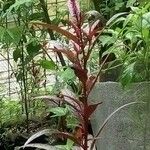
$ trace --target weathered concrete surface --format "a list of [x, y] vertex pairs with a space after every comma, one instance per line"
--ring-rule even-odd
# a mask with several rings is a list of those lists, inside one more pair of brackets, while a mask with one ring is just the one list
[[107, 117], [110, 114], [116, 109], [124, 104], [135, 101], [144, 101], [147, 103], [143, 104], [135, 104], [131, 106], [131, 105], [121, 110], [110, 119], [107, 125], [103, 130], [100, 136], [100, 138], [97, 142], [97, 150], [150, 150], [150, 105], [148, 106], [148, 102], [150, 103], [150, 82], [136, 83], [131, 86], [128, 88], [123, 90], [122, 86], [118, 83], [112, 82], [103, 82], [105, 83], [100, 83], [96, 84], [94, 88], [89, 97], [89, 102], [94, 103], [101, 102], [102, 100], [103, 104], [99, 106], [91, 118], [92, 126], [94, 133], [97, 133], [98, 129], [103, 122]]

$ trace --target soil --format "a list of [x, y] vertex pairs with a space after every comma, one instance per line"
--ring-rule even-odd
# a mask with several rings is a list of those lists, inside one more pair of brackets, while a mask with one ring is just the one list
[[[18, 149], [21, 145], [22, 147], [24, 144], [30, 136], [38, 131], [43, 130], [41, 129], [46, 129], [54, 127], [55, 123], [55, 120], [47, 119], [49, 118], [44, 118], [43, 120], [39, 122], [40, 121], [30, 120], [29, 123], [29, 131], [27, 134], [26, 123], [24, 122], [23, 121], [21, 125], [20, 123], [14, 125], [10, 124], [6, 126], [2, 126], [0, 129], [0, 150], [18, 150]], [[41, 136], [32, 142], [35, 143], [51, 143], [56, 139], [51, 139], [48, 137], [44, 135], [42, 136]], [[23, 150], [35, 150], [35, 148], [26, 148]], [[19, 149], [20, 150], [23, 148], [21, 148]]]

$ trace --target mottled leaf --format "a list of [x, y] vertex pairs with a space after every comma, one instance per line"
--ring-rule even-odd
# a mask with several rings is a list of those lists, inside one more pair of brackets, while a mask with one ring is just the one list
[[23, 147], [27, 147], [25, 146], [27, 145], [34, 140], [42, 135], [46, 134], [51, 135], [56, 132], [56, 131], [48, 129], [44, 129], [44, 130], [38, 132], [32, 135], [25, 143]]
[[45, 150], [62, 150], [54, 146], [52, 146], [45, 144], [35, 143], [31, 143], [33, 144], [26, 144], [28, 145], [24, 146], [24, 148], [27, 147], [31, 147]]

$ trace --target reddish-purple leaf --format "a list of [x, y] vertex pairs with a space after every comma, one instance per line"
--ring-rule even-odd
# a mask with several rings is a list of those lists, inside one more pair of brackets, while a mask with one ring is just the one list
[[58, 52], [59, 53], [60, 52], [64, 54], [72, 63], [77, 63], [77, 65], [79, 61], [77, 57], [77, 52], [74, 50], [70, 51], [72, 50], [70, 50], [65, 46], [59, 42], [57, 41], [52, 40], [46, 44], [45, 45], [45, 49], [53, 50], [54, 52]]
[[80, 54], [81, 53], [80, 46], [77, 44], [73, 42], [73, 46], [74, 50], [78, 53], [76, 54]]
[[60, 52], [64, 54], [72, 63], [78, 63], [79, 61], [77, 57], [76, 52], [65, 49], [59, 49], [55, 47], [53, 48], [49, 48], [55, 52]]
[[26, 142], [23, 147], [25, 147], [34, 140], [42, 135], [47, 134], [45, 135], [53, 136], [53, 135], [58, 137], [67, 139], [68, 138], [75, 142], [77, 144], [81, 146], [82, 147], [81, 141], [74, 136], [74, 135], [67, 132], [63, 132], [55, 130], [45, 129], [43, 130], [42, 130], [36, 133], [29, 138]]
[[75, 74], [79, 79], [82, 83], [86, 83], [88, 77], [87, 76], [87, 70], [82, 69], [81, 67], [75, 64], [71, 67], [73, 69]]
[[74, 136], [74, 135], [67, 132], [56, 132], [58, 133], [54, 133], [53, 135], [57, 135], [56, 136], [61, 138], [70, 139], [76, 143], [78, 145], [82, 147], [83, 147], [82, 142], [82, 141]]
[[83, 137], [83, 128], [81, 127], [76, 127], [74, 133], [75, 137], [81, 141], [82, 141]]
[[102, 104], [102, 102], [100, 102], [96, 104], [92, 104], [88, 106], [87, 105], [86, 112], [86, 117], [89, 118], [100, 104]]
[[89, 30], [89, 36], [88, 34], [89, 38], [90, 39], [91, 39], [96, 36], [98, 35], [98, 31], [101, 30], [99, 26], [100, 21], [98, 19], [97, 21], [93, 23]]
[[90, 30], [91, 32], [96, 29], [100, 27], [99, 26], [100, 20], [97, 20], [97, 21], [93, 23]]
[[87, 81], [86, 83], [86, 87], [87, 93], [90, 93], [91, 89], [92, 86], [96, 78], [95, 76], [90, 76]]
[[80, 31], [78, 27], [74, 22], [70, 21], [69, 24], [70, 25], [71, 25], [74, 30], [75, 33], [78, 38], [80, 35]]
[[72, 40], [76, 43], [78, 43], [78, 38], [76, 36], [69, 32], [61, 28], [56, 25], [53, 25], [45, 23], [38, 21], [32, 21], [31, 23], [34, 25], [38, 26], [38, 25], [43, 27], [49, 29], [53, 30], [63, 35], [69, 39], [70, 40]]
[[39, 131], [32, 135], [25, 143], [23, 147], [27, 147], [25, 146], [27, 145], [33, 141], [34, 140], [43, 135], [53, 136], [52, 135], [54, 134], [59, 132], [59, 131], [51, 129], [45, 129], [40, 131]]
[[[50, 104], [48, 105], [52, 105], [53, 102], [54, 104], [58, 105], [62, 100], [62, 99], [56, 96], [52, 96], [46, 95], [44, 96], [40, 96], [32, 98], [35, 99], [41, 99], [45, 101], [45, 103]], [[52, 103], [51, 103], [51, 102], [52, 102]]]
[[35, 150], [35, 148], [45, 150], [59, 150], [54, 146], [52, 146], [47, 144], [33, 143], [32, 144], [28, 144], [24, 147], [16, 148], [18, 149], [22, 148], [20, 149], [24, 148], [23, 149], [26, 147], [30, 147], [31, 148], [32, 146]]
[[62, 89], [64, 90], [61, 90], [62, 95], [64, 96], [64, 100], [69, 103], [75, 107], [80, 110], [81, 106], [81, 102], [80, 102], [75, 94], [75, 92], [74, 94], [71, 90], [67, 89]]
[[80, 12], [81, 14], [79, 4], [77, 1], [78, 0], [68, 0], [68, 7], [71, 17], [75, 17], [76, 19], [76, 21], [80, 21]]
[[77, 97], [73, 92], [68, 89], [63, 89], [61, 92], [64, 98], [64, 100], [67, 104], [71, 106], [72, 109], [73, 107], [73, 110], [72, 110], [75, 116], [77, 116], [81, 121], [83, 118], [83, 114], [82, 116], [83, 112], [82, 114], [83, 110], [81, 109], [83, 109], [82, 102], [79, 101]]

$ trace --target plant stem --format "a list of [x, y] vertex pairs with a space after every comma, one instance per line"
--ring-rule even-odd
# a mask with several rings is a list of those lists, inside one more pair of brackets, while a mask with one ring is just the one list
[[[11, 88], [10, 74], [10, 64], [9, 66], [10, 62], [9, 51], [9, 44], [6, 44], [7, 57], [7, 61], [8, 65], [7, 63], [8, 71], [8, 91], [9, 98], [10, 100], [11, 94], [10, 96], [11, 90], [10, 86]], [[6, 15], [6, 28], [8, 28], [8, 20]]]
[[21, 60], [22, 58], [22, 74], [23, 88], [24, 92], [22, 93], [24, 93], [24, 97], [25, 109], [26, 118], [27, 130], [27, 134], [29, 131], [29, 116], [28, 107], [27, 92], [27, 84], [26, 79], [27, 81], [26, 74], [25, 66], [24, 55], [23, 42], [20, 43], [22, 44], [21, 47], [22, 52], [21, 50], [22, 56]]
[[[88, 149], [88, 118], [85, 116], [85, 118], [84, 118], [84, 150], [87, 150]], [[86, 114], [85, 114], [86, 115]]]

